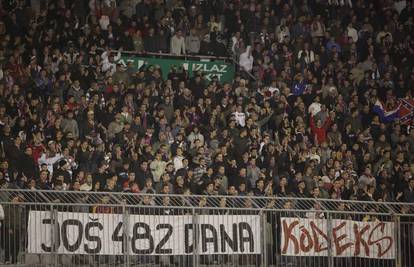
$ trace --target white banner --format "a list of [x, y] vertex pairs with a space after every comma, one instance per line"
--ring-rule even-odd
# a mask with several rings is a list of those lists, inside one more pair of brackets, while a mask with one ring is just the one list
[[295, 256], [328, 256], [328, 245], [329, 236], [331, 236], [331, 254], [335, 257], [357, 257], [387, 259], [395, 259], [394, 225], [394, 222], [361, 222], [349, 220], [332, 220], [332, 230], [328, 231], [328, 221], [324, 219], [286, 218], [281, 218], [281, 251], [282, 255]]
[[[105, 214], [58, 212], [56, 216], [56, 228], [52, 229], [53, 222], [50, 217], [51, 211], [31, 211], [29, 215], [28, 236], [28, 252], [39, 254], [52, 252], [51, 246], [55, 243], [57, 254], [85, 254], [122, 255], [128, 246], [130, 255], [181, 255], [192, 254], [195, 248], [198, 254], [206, 255], [211, 254], [261, 254], [260, 216], [254, 215], [237, 216], [233, 215], [197, 215], [197, 223], [193, 224], [191, 215], [173, 216], [164, 215], [160, 216], [152, 215], [130, 215], [128, 221], [124, 222], [122, 214]], [[193, 243], [194, 225], [197, 230], [196, 237], [198, 241], [195, 247]], [[126, 225], [128, 225], [128, 239], [123, 234]]]

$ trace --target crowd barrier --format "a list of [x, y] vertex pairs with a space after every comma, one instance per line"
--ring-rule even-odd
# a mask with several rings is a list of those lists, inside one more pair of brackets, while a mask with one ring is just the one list
[[[169, 75], [174, 69], [178, 71], [182, 67], [187, 73], [189, 78], [194, 77], [198, 71], [202, 73], [207, 81], [212, 81], [214, 76], [221, 83], [227, 82], [231, 83], [235, 76], [236, 70], [235, 66], [239, 64], [231, 57], [197, 56], [199, 55], [177, 55], [165, 53], [137, 53], [133, 51], [129, 51], [111, 50], [112, 53], [120, 53], [120, 57], [115, 63], [131, 67], [133, 71], [138, 71], [142, 69], [146, 69], [151, 66], [157, 66], [161, 69], [161, 73], [164, 80], [169, 79]], [[103, 51], [105, 50], [101, 49], [99, 50]], [[253, 78], [255, 76], [249, 76]]]
[[1, 219], [0, 252], [0, 265], [13, 266], [209, 266], [234, 266], [367, 267], [410, 267], [414, 266], [414, 204], [325, 200], [325, 199], [211, 196], [157, 195], [114, 193], [13, 190], [0, 190], [0, 204], [5, 216]]

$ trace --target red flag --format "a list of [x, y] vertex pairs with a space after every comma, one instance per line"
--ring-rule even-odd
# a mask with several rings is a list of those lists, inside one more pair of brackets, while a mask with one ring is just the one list
[[399, 118], [400, 122], [403, 124], [407, 125], [411, 124], [412, 121], [414, 116], [414, 99], [400, 99]]

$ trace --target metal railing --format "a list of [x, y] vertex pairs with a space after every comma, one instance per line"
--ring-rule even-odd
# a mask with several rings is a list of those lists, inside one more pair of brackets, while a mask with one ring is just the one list
[[5, 189], [0, 191], [0, 204], [5, 216], [1, 219], [0, 264], [31, 266], [113, 266], [306, 266], [362, 266], [389, 266], [414, 267], [412, 256], [414, 251], [414, 204], [347, 201], [320, 199], [255, 197], [251, 196], [211, 196], [155, 195], [97, 192], [39, 191]]
[[[130, 55], [146, 57], [159, 57], [170, 58], [186, 60], [188, 59], [205, 60], [205, 59], [212, 60], [226, 60], [230, 61], [232, 58], [229, 56], [224, 57], [220, 56], [215, 56], [196, 54], [183, 54], [179, 55], [170, 53], [154, 52], [149, 52], [145, 51], [141, 52], [128, 50], [123, 50], [111, 49], [111, 52], [116, 53], [121, 52], [119, 53]], [[101, 48], [96, 49], [99, 51], [104, 51], [107, 49]]]
[[[233, 63], [237, 68], [240, 72], [241, 67], [239, 62], [232, 56], [228, 56], [224, 57], [216, 56], [203, 55], [189, 54], [179, 55], [168, 53], [141, 52], [124, 50], [117, 50], [111, 49], [111, 52], [116, 53], [120, 52], [121, 54], [131, 56], [149, 57], [160, 58], [165, 58], [187, 60], [197, 60], [201, 61], [204, 60], [208, 60], [213, 61], [220, 60]], [[252, 81], [257, 81], [257, 79], [252, 73], [248, 72], [243, 72], [249, 76]], [[98, 51], [105, 51], [105, 48], [98, 48]]]

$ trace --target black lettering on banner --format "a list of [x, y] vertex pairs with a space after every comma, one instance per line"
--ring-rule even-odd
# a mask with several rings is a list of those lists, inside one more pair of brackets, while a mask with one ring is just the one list
[[[193, 224], [185, 224], [184, 230], [185, 234], [184, 242], [185, 246], [185, 253], [189, 253], [193, 252], [194, 246], [194, 244], [193, 244], [190, 245], [189, 235], [190, 231], [194, 233], [193, 228]], [[190, 242], [192, 243], [192, 241]]]
[[88, 222], [85, 226], [85, 236], [86, 240], [92, 242], [96, 242], [96, 247], [92, 249], [90, 248], [88, 244], [84, 244], [84, 249], [86, 253], [91, 254], [97, 254], [101, 251], [102, 247], [102, 242], [100, 237], [95, 235], [91, 235], [90, 232], [91, 228], [95, 228], [97, 227], [101, 232], [103, 229], [103, 225], [99, 222]]
[[[134, 224], [133, 229], [133, 234], [131, 242], [132, 248], [133, 253], [138, 254], [150, 254], [153, 252], [154, 248], [154, 243], [150, 228], [148, 224], [141, 222], [139, 222]], [[138, 239], [148, 239], [149, 243], [149, 248], [147, 249], [138, 249], [136, 246], [136, 240], [140, 240]], [[137, 232], [139, 228], [145, 229], [145, 233], [142, 234]]]
[[234, 252], [237, 252], [238, 247], [237, 236], [238, 235], [237, 228], [237, 224], [235, 223], [232, 225], [233, 229], [233, 239], [231, 239], [231, 238], [226, 231], [225, 226], [226, 225], [221, 224], [220, 227], [221, 247], [221, 252], [226, 252], [226, 244], [228, 244]]
[[[245, 222], [240, 222], [239, 225], [239, 233], [240, 247], [240, 251], [243, 252], [244, 252], [244, 243], [247, 242], [249, 243], [249, 252], [254, 252], [254, 242], [253, 233], [251, 228], [249, 224]], [[249, 235], [245, 237], [244, 234], [244, 230], [246, 230], [248, 234]]]
[[[61, 231], [63, 244], [66, 250], [70, 251], [68, 252], [73, 252], [79, 249], [80, 245], [82, 241], [83, 233], [83, 227], [82, 223], [78, 220], [74, 219], [68, 219], [63, 222]], [[73, 232], [68, 233], [68, 226], [76, 226], [78, 230], [77, 238], [75, 243], [72, 245], [69, 244], [68, 235], [69, 234], [72, 236], [77, 235]]]
[[[52, 244], [49, 246], [45, 245], [47, 244], [42, 243], [41, 246], [42, 250], [46, 252], [52, 252]], [[52, 228], [54, 224], [54, 223], [52, 219], [48, 218], [42, 220], [42, 224], [51, 225]], [[58, 235], [54, 235], [58, 238], [55, 241], [56, 249], [59, 248], [60, 244], [60, 234], [56, 234]], [[59, 224], [60, 223], [56, 222], [55, 227], [58, 228], [54, 230], [56, 231], [54, 232], [59, 233]]]
[[163, 249], [163, 246], [167, 243], [173, 232], [173, 228], [171, 224], [160, 224], [156, 226], [157, 231], [158, 230], [163, 229], [168, 229], [167, 233], [165, 235], [158, 244], [155, 249], [155, 253], [160, 254], [172, 254], [172, 249]]
[[[185, 224], [185, 251], [186, 253], [190, 253], [194, 251], [194, 249], [197, 249], [198, 247], [199, 233], [200, 228], [198, 224], [194, 224], [190, 223], [189, 224]], [[190, 242], [190, 233], [192, 233], [193, 234]], [[194, 231], [193, 226], [194, 225], [196, 229], [196, 231]], [[193, 244], [194, 242], [192, 241], [195, 241], [195, 244]], [[191, 246], [190, 244], [191, 241]]]
[[119, 222], [114, 231], [111, 238], [112, 238], [112, 241], [118, 242], [122, 242], [122, 253], [125, 253], [125, 244], [123, 236], [123, 230], [121, 233], [122, 225], [123, 227], [123, 222]]
[[[213, 243], [214, 247], [214, 251], [215, 253], [218, 252], [218, 244], [217, 231], [212, 224], [202, 224], [201, 227], [202, 248], [203, 253], [204, 252], [207, 252], [207, 243]], [[207, 230], [210, 230], [212, 234], [212, 237], [207, 237]]]

